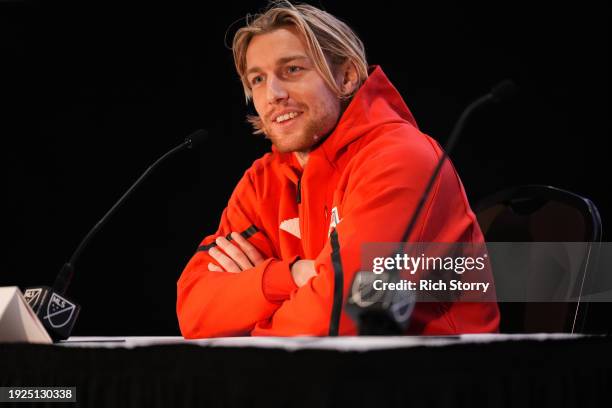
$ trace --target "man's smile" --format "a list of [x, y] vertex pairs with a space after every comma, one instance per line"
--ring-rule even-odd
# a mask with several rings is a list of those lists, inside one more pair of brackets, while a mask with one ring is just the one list
[[274, 118], [273, 119], [272, 123], [277, 127], [281, 127], [282, 128], [287, 127], [292, 124], [296, 123], [297, 119], [302, 116], [302, 112], [294, 111], [287, 113], [278, 116]]
[[278, 123], [281, 123], [287, 121], [296, 117], [300, 115], [302, 113], [300, 112], [293, 111], [288, 113], [282, 114], [276, 117], [275, 121]]

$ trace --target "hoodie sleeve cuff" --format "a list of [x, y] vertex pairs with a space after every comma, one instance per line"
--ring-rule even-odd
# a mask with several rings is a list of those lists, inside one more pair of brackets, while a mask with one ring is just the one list
[[264, 295], [268, 301], [276, 303], [282, 302], [288, 299], [291, 292], [298, 288], [293, 279], [291, 272], [291, 266], [300, 258], [297, 256], [291, 259], [282, 261], [273, 261], [269, 264], [264, 273], [262, 279], [262, 288]]

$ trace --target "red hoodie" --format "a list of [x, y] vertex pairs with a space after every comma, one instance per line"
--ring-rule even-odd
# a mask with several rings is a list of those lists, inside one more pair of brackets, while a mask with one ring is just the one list
[[[247, 335], [289, 336], [294, 335], [327, 335], [329, 331], [334, 289], [334, 280], [329, 233], [335, 226], [339, 242], [345, 300], [356, 271], [361, 270], [361, 244], [371, 242], [399, 242], [442, 151], [435, 141], [419, 131], [412, 115], [399, 94], [379, 67], [375, 67], [342, 116], [332, 134], [309, 154], [308, 164], [303, 170], [292, 153], [280, 153], [274, 149], [253, 163], [237, 185], [222, 216], [217, 232], [205, 238], [178, 280], [177, 314], [182, 335], [187, 338]], [[447, 160], [408, 241], [415, 242], [483, 242], [483, 236], [468, 203], [462, 184], [451, 163]], [[444, 334], [498, 331], [499, 315], [496, 303], [458, 303], [420, 303], [415, 306], [408, 331], [412, 334]], [[256, 267], [237, 273], [208, 271], [208, 262], [217, 263], [207, 252], [218, 236], [226, 236], [234, 231], [242, 233], [267, 259]], [[299, 289], [292, 280], [289, 265], [297, 258], [314, 259], [317, 275]], [[356, 325], [342, 310], [338, 334], [356, 335]]]

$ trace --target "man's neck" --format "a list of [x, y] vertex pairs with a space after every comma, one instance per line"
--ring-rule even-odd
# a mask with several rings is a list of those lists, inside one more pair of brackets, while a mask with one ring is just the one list
[[295, 151], [294, 154], [299, 163], [302, 168], [305, 168], [306, 164], [308, 160], [309, 153], [307, 152], [305, 152]]

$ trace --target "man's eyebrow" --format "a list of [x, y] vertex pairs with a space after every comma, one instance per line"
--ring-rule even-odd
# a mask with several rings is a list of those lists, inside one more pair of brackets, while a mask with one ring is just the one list
[[[298, 55], [293, 55], [285, 57], [280, 58], [276, 61], [276, 65], [282, 65], [295, 60], [305, 59], [309, 59], [309, 57], [305, 55], [300, 54]], [[246, 75], [248, 75], [251, 73], [256, 72], [260, 72], [261, 70], [262, 69], [256, 66], [251, 68], [246, 71]]]

